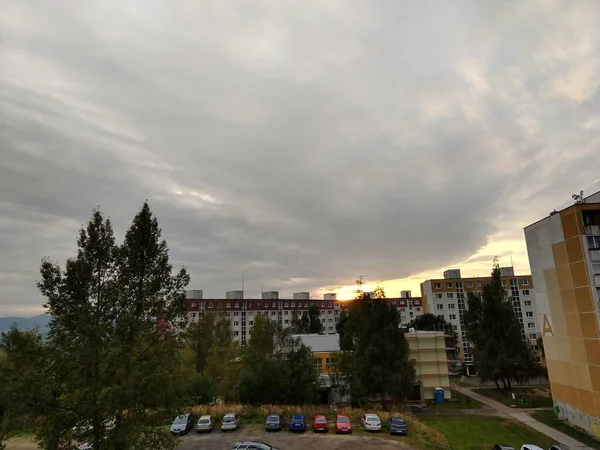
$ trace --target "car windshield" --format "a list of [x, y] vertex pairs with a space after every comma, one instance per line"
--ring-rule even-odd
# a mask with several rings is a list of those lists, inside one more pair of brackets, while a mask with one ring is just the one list
[[187, 416], [179, 416], [174, 420], [173, 424], [175, 425], [186, 424], [187, 422]]
[[292, 421], [296, 422], [300, 422], [303, 421], [303, 417], [301, 416], [293, 416], [292, 419]]
[[235, 419], [231, 416], [227, 416], [223, 418], [223, 422], [233, 422], [234, 420]]
[[379, 420], [377, 416], [373, 415], [366, 415], [366, 420], [369, 421], [377, 421]]
[[349, 421], [350, 420], [346, 417], [338, 417], [337, 421], [340, 423], [348, 423]]
[[275, 415], [274, 415], [267, 417], [267, 422], [279, 422], [279, 417]]
[[391, 419], [392, 423], [397, 424], [403, 424], [404, 422], [404, 420], [400, 418], [395, 417]]
[[322, 417], [318, 418], [317, 419], [316, 417], [315, 422], [323, 423], [326, 422], [326, 419]]
[[208, 419], [200, 419], [198, 423], [202, 424], [206, 424], [210, 423], [210, 420]]

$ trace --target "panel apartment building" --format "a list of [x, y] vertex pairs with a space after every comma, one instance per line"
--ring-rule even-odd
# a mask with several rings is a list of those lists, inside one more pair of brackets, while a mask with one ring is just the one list
[[[266, 314], [285, 328], [290, 327], [294, 310], [300, 317], [304, 311], [308, 312], [309, 305], [314, 303], [318, 306], [324, 333], [331, 334], [336, 333], [336, 325], [339, 321], [341, 311], [347, 310], [353, 300], [337, 300], [336, 294], [325, 294], [323, 299], [310, 299], [310, 292], [303, 292], [295, 293], [291, 299], [280, 299], [278, 291], [262, 292], [262, 299], [254, 299], [244, 298], [244, 291], [227, 291], [225, 298], [204, 299], [202, 290], [187, 291], [188, 311], [188, 319], [190, 323], [196, 323], [205, 312], [221, 313], [230, 318], [235, 340], [243, 346], [249, 339], [255, 316], [260, 313]], [[402, 291], [401, 297], [385, 299], [399, 310], [402, 321], [401, 325], [405, 325], [424, 311], [421, 298], [411, 296], [411, 291]]]
[[[464, 324], [464, 313], [468, 306], [467, 297], [467, 292], [481, 293], [483, 286], [491, 281], [491, 277], [478, 277], [462, 278], [460, 269], [450, 269], [443, 273], [444, 278], [429, 280], [421, 283], [422, 302], [426, 312], [434, 314], [444, 318], [447, 322], [451, 323], [458, 336], [460, 350], [459, 359], [463, 362], [465, 371], [467, 375], [473, 374], [476, 369], [473, 362], [473, 355], [471, 344], [467, 339]], [[502, 267], [501, 272], [501, 279], [512, 304], [515, 314], [521, 325], [521, 333], [524, 340], [528, 340], [537, 351], [536, 343], [540, 330], [539, 322], [534, 301], [534, 287], [531, 275], [515, 275], [513, 267]]]
[[545, 354], [554, 405], [560, 419], [565, 420], [600, 438], [600, 191], [588, 197], [575, 196], [576, 203], [558, 212], [554, 211], [548, 216], [525, 228], [525, 235], [530, 264], [536, 288], [535, 300], [540, 317]]

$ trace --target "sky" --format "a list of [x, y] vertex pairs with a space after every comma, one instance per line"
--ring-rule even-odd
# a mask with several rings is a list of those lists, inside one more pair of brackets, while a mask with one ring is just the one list
[[600, 4], [597, 0], [459, 1], [307, 0], [303, 1], [65, 0], [0, 0], [0, 315], [38, 315], [44, 300], [35, 287], [42, 256], [62, 263], [76, 252], [76, 234], [97, 205], [113, 221], [118, 240], [146, 198], [160, 221], [174, 268], [185, 266], [193, 277], [189, 289], [203, 289], [205, 297], [219, 297], [244, 285], [247, 296], [257, 298], [262, 290], [279, 290], [282, 296], [305, 290], [317, 297], [328, 291], [351, 298], [354, 282], [361, 274], [369, 286], [382, 285], [390, 297], [408, 288], [418, 295], [420, 281], [440, 276], [445, 267], [460, 267], [467, 276], [489, 275], [494, 256], [520, 273], [529, 273], [523, 227], [572, 202], [572, 193], [600, 191]]

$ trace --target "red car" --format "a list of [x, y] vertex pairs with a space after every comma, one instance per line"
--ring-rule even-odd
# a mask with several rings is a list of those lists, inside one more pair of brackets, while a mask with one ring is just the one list
[[329, 424], [325, 416], [323, 415], [315, 415], [313, 419], [313, 425], [312, 423], [313, 431], [316, 432], [320, 431], [327, 432], [329, 431]]
[[335, 425], [336, 431], [336, 433], [348, 433], [348, 434], [352, 432], [352, 424], [348, 416], [346, 415], [341, 415], [341, 414], [337, 416]]

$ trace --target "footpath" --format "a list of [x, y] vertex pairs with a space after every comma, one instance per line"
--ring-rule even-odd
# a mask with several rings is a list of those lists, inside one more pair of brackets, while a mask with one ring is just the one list
[[515, 409], [475, 392], [470, 388], [460, 387], [459, 391], [464, 394], [501, 413], [511, 417], [516, 420], [530, 427], [547, 436], [558, 443], [567, 446], [569, 450], [575, 450], [590, 449], [590, 448], [569, 436], [559, 431], [536, 420], [526, 413], [521, 411], [516, 411]]

